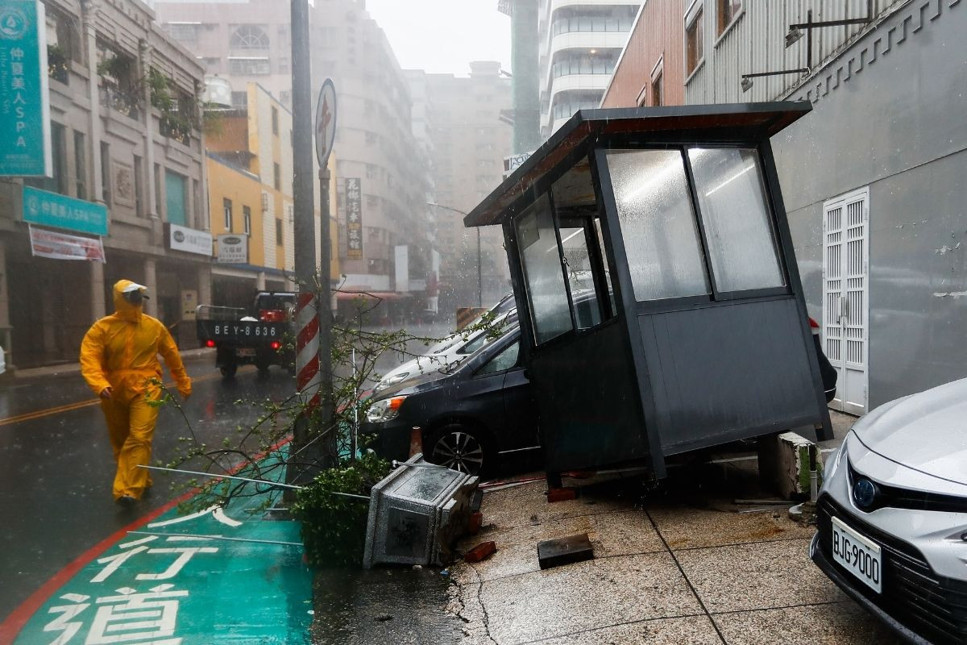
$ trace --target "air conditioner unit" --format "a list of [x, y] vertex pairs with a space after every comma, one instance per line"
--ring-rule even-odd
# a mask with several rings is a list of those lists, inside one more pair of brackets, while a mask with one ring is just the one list
[[269, 208], [269, 197], [268, 193], [264, 192], [261, 195], [261, 206], [263, 211], [267, 211]]

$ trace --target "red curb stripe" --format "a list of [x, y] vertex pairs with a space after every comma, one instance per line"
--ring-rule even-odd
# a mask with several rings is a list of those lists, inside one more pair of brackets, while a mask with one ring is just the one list
[[[80, 555], [54, 575], [23, 602], [0, 625], [0, 645], [11, 645], [24, 627], [50, 597], [87, 565], [108, 549], [121, 541], [129, 532], [142, 527], [194, 495], [197, 491], [188, 491], [181, 496], [156, 509], [145, 516], [136, 520], [107, 537]], [[259, 460], [290, 442], [292, 438], [286, 438], [271, 446], [265, 453], [255, 456], [253, 460]], [[234, 474], [250, 464], [242, 462], [231, 469], [228, 474]]]

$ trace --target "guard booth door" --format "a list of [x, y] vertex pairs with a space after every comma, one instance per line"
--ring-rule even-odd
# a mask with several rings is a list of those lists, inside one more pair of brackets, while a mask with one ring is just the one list
[[528, 315], [521, 323], [523, 333], [532, 335], [528, 372], [541, 412], [542, 437], [548, 472], [641, 460], [650, 454], [633, 362], [628, 361], [629, 350], [626, 329], [619, 324], [611, 279], [612, 271], [604, 245], [605, 231], [593, 184], [588, 159], [584, 157], [508, 225], [507, 235], [519, 255]]

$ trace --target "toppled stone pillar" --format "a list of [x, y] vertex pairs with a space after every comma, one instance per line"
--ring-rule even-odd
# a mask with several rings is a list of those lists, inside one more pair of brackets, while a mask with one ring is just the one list
[[810, 494], [810, 450], [816, 450], [817, 488], [822, 482], [822, 464], [814, 443], [793, 432], [760, 438], [758, 442], [758, 464], [760, 481], [763, 487], [772, 490], [785, 499], [800, 500], [808, 498]]

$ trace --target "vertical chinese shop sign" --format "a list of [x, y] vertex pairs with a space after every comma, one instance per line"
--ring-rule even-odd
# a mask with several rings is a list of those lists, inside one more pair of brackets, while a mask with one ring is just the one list
[[38, 0], [4, 0], [0, 5], [0, 176], [49, 176], [52, 168], [50, 133], [46, 38], [44, 5]]
[[347, 259], [361, 259], [363, 255], [362, 226], [361, 213], [361, 187], [359, 178], [346, 178], [345, 184], [346, 223], [347, 229]]

